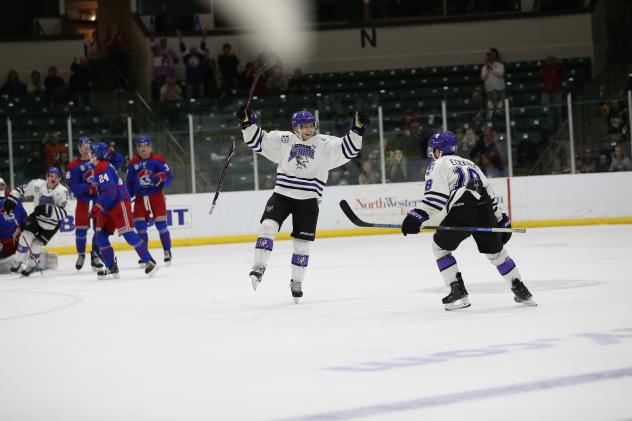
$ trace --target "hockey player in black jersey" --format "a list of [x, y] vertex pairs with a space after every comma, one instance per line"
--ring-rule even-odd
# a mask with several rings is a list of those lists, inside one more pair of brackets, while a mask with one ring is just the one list
[[[428, 167], [425, 176], [425, 192], [420, 208], [411, 210], [404, 219], [401, 230], [404, 235], [420, 233], [420, 227], [432, 217], [443, 211], [448, 213], [440, 224], [445, 226], [510, 227], [509, 217], [499, 209], [498, 199], [483, 172], [472, 161], [456, 156], [457, 140], [453, 132], [445, 131], [434, 134], [430, 139], [428, 145], [428, 154], [433, 160]], [[536, 305], [532, 295], [522, 281], [515, 263], [503, 246], [509, 241], [512, 233], [495, 233], [444, 231], [434, 233], [433, 250], [437, 264], [446, 285], [450, 287], [450, 293], [442, 299], [446, 310], [452, 310], [469, 307], [470, 302], [462, 277], [452, 253], [464, 239], [472, 235], [480, 251], [494, 264], [513, 292], [515, 301], [527, 305]]]
[[291, 119], [292, 131], [275, 131], [267, 132], [258, 126], [256, 115], [243, 107], [236, 113], [242, 128], [244, 141], [249, 148], [259, 153], [278, 165], [274, 192], [265, 207], [255, 247], [254, 261], [249, 276], [255, 291], [262, 279], [276, 234], [287, 217], [292, 213], [293, 227], [292, 233], [294, 250], [291, 260], [292, 277], [290, 287], [295, 304], [303, 296], [302, 285], [309, 258], [309, 250], [314, 240], [319, 210], [319, 203], [324, 191], [329, 170], [345, 164], [360, 153], [363, 134], [370, 121], [363, 112], [356, 112], [349, 131], [344, 137], [336, 137], [317, 133], [315, 116], [307, 111], [294, 112]]

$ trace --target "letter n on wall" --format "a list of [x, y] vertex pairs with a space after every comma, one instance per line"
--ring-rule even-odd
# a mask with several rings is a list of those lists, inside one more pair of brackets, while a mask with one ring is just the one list
[[366, 43], [368, 42], [371, 46], [372, 47], [376, 47], [377, 43], [376, 29], [372, 27], [369, 34], [366, 29], [362, 28], [361, 31], [361, 46], [362, 48], [366, 48]]

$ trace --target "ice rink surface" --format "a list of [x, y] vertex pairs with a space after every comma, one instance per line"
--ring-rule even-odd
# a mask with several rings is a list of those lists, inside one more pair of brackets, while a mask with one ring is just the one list
[[[510, 290], [486, 258], [476, 252], [474, 241], [467, 239], [455, 254], [473, 305], [468, 309], [446, 313], [440, 301], [446, 292], [431, 253], [431, 236], [373, 236], [317, 240], [313, 246], [301, 304], [293, 305], [289, 290], [291, 242], [277, 241], [260, 289], [253, 292], [248, 276], [254, 244], [238, 244], [174, 249], [174, 265], [162, 268], [155, 278], [146, 278], [131, 252], [118, 253], [122, 279], [99, 282], [90, 270], [74, 271], [75, 256], [60, 256], [60, 269], [28, 278], [0, 275], [0, 420], [86, 421], [91, 420], [273, 420], [285, 419], [476, 420], [624, 420], [632, 417], [632, 225], [531, 229], [525, 234], [515, 234], [508, 247], [539, 307], [526, 307], [514, 303]], [[152, 251], [161, 262], [162, 251]]]

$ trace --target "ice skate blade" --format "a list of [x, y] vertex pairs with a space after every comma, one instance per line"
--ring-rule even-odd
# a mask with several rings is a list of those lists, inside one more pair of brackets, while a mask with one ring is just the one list
[[147, 273], [147, 274], [150, 278], [153, 277], [154, 277], [154, 275], [158, 272], [159, 268], [158, 266], [155, 266], [154, 269]]
[[514, 301], [519, 304], [521, 304], [527, 306], [536, 306], [538, 305], [532, 298], [528, 300], [522, 300], [517, 297], [514, 296]]
[[455, 301], [451, 303], [445, 304], [444, 305], [446, 311], [450, 311], [462, 309], [467, 308], [471, 306], [471, 304], [468, 297], [463, 298]]
[[294, 304], [298, 304], [299, 302], [300, 297], [293, 297]]
[[253, 289], [254, 290], [256, 291], [260, 283], [260, 282], [257, 276], [253, 275], [250, 275], [250, 277]]
[[120, 275], [118, 274], [109, 274], [105, 275], [97, 275], [97, 279], [100, 280], [113, 280], [120, 279]]

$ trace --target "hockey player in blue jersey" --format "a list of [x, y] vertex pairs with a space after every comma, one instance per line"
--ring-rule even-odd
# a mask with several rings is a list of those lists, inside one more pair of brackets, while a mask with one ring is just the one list
[[153, 139], [149, 136], [139, 136], [136, 140], [137, 155], [132, 158], [128, 164], [127, 169], [126, 184], [131, 196], [135, 198], [133, 209], [134, 223], [136, 230], [144, 241], [148, 242], [147, 226], [151, 215], [158, 231], [164, 254], [164, 261], [167, 265], [171, 263], [172, 258], [170, 233], [168, 229], [166, 199], [163, 191], [172, 181], [172, 175], [165, 158], [160, 155], [152, 153]]
[[108, 147], [105, 143], [91, 143], [91, 159], [95, 168], [93, 179], [96, 186], [97, 196], [93, 208], [93, 214], [96, 219], [97, 233], [96, 231], [96, 240], [105, 267], [96, 272], [99, 279], [118, 278], [120, 272], [108, 237], [116, 230], [134, 248], [145, 267], [145, 273], [153, 277], [158, 268], [147, 247], [147, 243], [134, 231], [129, 193], [123, 182], [119, 177], [116, 170], [107, 159]]

